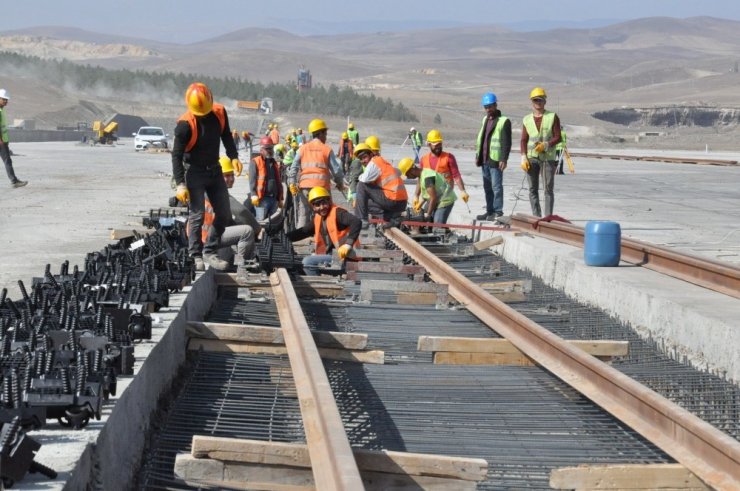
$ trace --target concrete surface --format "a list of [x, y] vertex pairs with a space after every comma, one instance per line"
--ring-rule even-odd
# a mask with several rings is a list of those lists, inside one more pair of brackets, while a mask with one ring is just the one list
[[[29, 186], [15, 190], [1, 183], [0, 287], [8, 287], [11, 298], [18, 298], [17, 279], [27, 282], [43, 273], [44, 265], [50, 262], [55, 272], [64, 260], [81, 265], [87, 252], [101, 249], [109, 240], [110, 229], [141, 225], [140, 212], [166, 205], [170, 195], [170, 161], [168, 153], [134, 153], [132, 140], [126, 138], [116, 146], [92, 147], [61, 142], [12, 144], [17, 175], [30, 181]], [[557, 176], [555, 212], [579, 225], [596, 219], [620, 221], [624, 235], [737, 264], [740, 260], [740, 193], [736, 190], [740, 179], [740, 168], [640, 162], [576, 159], [576, 175]], [[723, 371], [737, 380], [740, 373], [736, 335], [740, 301], [685, 284], [642, 268], [588, 268], [582, 265], [581, 250], [544, 240], [508, 235], [500, 250], [503, 256], [580, 299], [602, 307], [636, 326], [639, 331], [659, 338], [700, 365]], [[112, 435], [131, 433], [131, 444], [125, 452], [137, 451], [146, 431], [146, 416], [151, 409], [152, 398], [162, 391], [166, 380], [154, 381], [159, 370], [170, 371], [180, 357], [180, 333], [165, 334], [170, 321], [177, 315], [176, 302], [168, 312], [161, 313], [153, 342], [136, 347], [137, 365], [153, 348], [163, 358], [141, 372], [147, 375], [134, 383], [137, 388], [112, 416], [111, 429], [102, 430], [103, 422], [92, 422], [86, 432], [69, 432], [53, 424], [32, 435], [44, 443], [38, 460], [62, 473], [54, 482], [31, 476], [23, 483], [23, 489], [60, 489], [76, 461], [97, 437], [101, 455], [121, 468], [107, 467], [102, 474], [106, 484], [119, 482], [135, 463], [137, 455], [122, 453]], [[483, 211], [484, 201], [479, 170], [472, 165], [472, 151], [454, 149], [470, 194], [470, 211], [459, 201], [449, 222], [466, 223]], [[529, 212], [526, 184], [515, 153], [505, 174], [505, 212]], [[408, 147], [385, 145], [384, 156], [395, 161], [412, 153]], [[247, 179], [239, 178], [232, 193], [238, 197], [246, 197]], [[87, 469], [98, 464], [88, 452], [81, 465]], [[164, 335], [174, 345], [153, 345]], [[738, 154], [711, 154], [718, 158], [740, 158]], [[125, 400], [124, 383], [119, 382], [119, 398]], [[105, 412], [109, 416], [113, 405], [107, 404]], [[88, 475], [81, 467], [77, 477]]]

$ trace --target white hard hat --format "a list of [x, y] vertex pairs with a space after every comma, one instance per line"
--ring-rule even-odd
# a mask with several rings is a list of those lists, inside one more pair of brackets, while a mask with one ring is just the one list
[[9, 94], [6, 89], [0, 89], [0, 98], [8, 100], [10, 100]]
[[411, 127], [410, 130], [411, 131], [415, 131], [415, 127]]

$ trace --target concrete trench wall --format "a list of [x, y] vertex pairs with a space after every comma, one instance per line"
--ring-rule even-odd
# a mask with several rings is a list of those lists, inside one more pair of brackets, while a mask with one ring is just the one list
[[[152, 350], [134, 379], [118, 400], [96, 442], [88, 446], [65, 486], [64, 490], [97, 489], [112, 490], [129, 489], [140, 467], [142, 455], [152, 417], [158, 408], [157, 404], [162, 394], [168, 390], [186, 356], [186, 322], [192, 320], [203, 320], [215, 302], [218, 288], [215, 283], [213, 270], [208, 270], [195, 281], [186, 295], [181, 294], [182, 304], [161, 340]], [[171, 301], [171, 309], [178, 309]]]

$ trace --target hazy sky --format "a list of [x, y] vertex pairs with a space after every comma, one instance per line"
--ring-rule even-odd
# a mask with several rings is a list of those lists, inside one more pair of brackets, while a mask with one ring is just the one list
[[740, 21], [740, 2], [736, 0], [629, 0], [614, 1], [594, 0], [558, 0], [546, 2], [483, 0], [431, 0], [412, 2], [393, 0], [358, 1], [344, 0], [280, 0], [259, 2], [240, 0], [126, 0], [114, 2], [102, 0], [18, 0], [4, 6], [0, 22], [0, 31], [37, 26], [65, 26], [106, 33], [182, 43], [198, 41], [242, 28], [258, 26], [279, 28], [298, 34], [341, 33], [362, 31], [397, 30], [422, 27], [459, 26], [463, 29], [465, 24], [499, 24], [518, 30], [536, 30], [557, 27], [593, 27], [629, 19], [656, 16], [678, 17], [709, 16]]

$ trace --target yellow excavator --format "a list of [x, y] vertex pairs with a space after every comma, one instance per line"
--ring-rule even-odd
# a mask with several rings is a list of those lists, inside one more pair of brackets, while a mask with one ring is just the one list
[[118, 138], [115, 134], [118, 128], [118, 123], [114, 121], [111, 122], [106, 125], [101, 121], [94, 121], [92, 130], [91, 144], [113, 144]]

